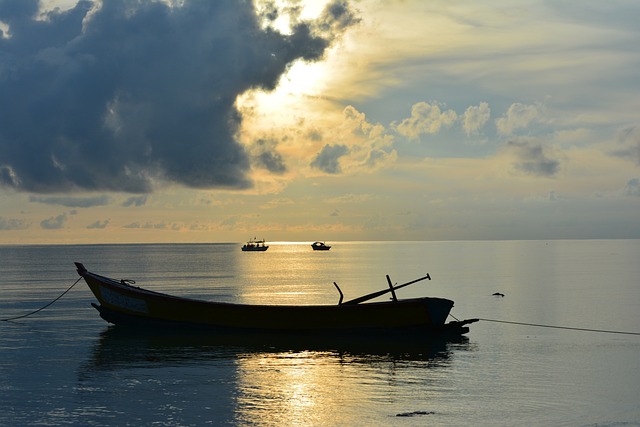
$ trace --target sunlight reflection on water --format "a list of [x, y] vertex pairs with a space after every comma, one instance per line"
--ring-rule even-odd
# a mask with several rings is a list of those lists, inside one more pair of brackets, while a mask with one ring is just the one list
[[[312, 346], [305, 342], [231, 340], [207, 337], [130, 334], [108, 326], [88, 304], [95, 300], [86, 286], [78, 286], [50, 308], [21, 322], [0, 322], [0, 412], [6, 425], [381, 425], [534, 425], [639, 425], [637, 398], [640, 392], [640, 338], [544, 329], [483, 322], [473, 324], [467, 340], [430, 346], [386, 347], [378, 343], [360, 349], [351, 342]], [[333, 243], [329, 252], [313, 252], [307, 244], [275, 244], [265, 253], [241, 253], [239, 244], [199, 245], [143, 245], [0, 247], [0, 314], [4, 317], [21, 314], [49, 302], [76, 279], [72, 261], [81, 261], [97, 273], [136, 280], [139, 286], [180, 295], [232, 302], [335, 304], [339, 298], [332, 281], [337, 281], [348, 299], [387, 287], [385, 273], [395, 282], [405, 282], [430, 272], [433, 279], [403, 289], [399, 297], [440, 296], [455, 300], [454, 315], [627, 330], [639, 329], [640, 241], [551, 242], [431, 242]], [[506, 293], [504, 299], [490, 296], [496, 290]]]

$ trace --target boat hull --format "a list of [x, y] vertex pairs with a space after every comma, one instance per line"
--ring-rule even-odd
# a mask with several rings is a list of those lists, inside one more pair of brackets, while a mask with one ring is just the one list
[[254, 305], [211, 302], [178, 297], [139, 288], [124, 282], [95, 274], [78, 267], [79, 272], [100, 304], [95, 306], [103, 319], [110, 323], [127, 325], [150, 326], [154, 325], [235, 331], [288, 332], [319, 332], [326, 333], [349, 332], [369, 332], [376, 333], [403, 330], [464, 333], [468, 331], [462, 322], [451, 322], [445, 325], [446, 319], [453, 305], [453, 301], [441, 298], [420, 298], [392, 301], [356, 304], [296, 306], [286, 305]]
[[240, 248], [242, 249], [241, 250], [245, 252], [262, 252], [268, 250], [269, 246], [244, 246]]
[[310, 246], [312, 247], [314, 251], [327, 251], [331, 249], [331, 246], [327, 245], [323, 242], [315, 242]]

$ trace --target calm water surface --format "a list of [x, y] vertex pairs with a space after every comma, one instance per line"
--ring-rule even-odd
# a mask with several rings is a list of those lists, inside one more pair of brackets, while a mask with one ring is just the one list
[[[640, 333], [640, 240], [596, 241], [442, 242], [327, 242], [334, 247], [329, 252], [313, 252], [308, 244], [273, 244], [267, 253], [242, 253], [239, 244], [186, 245], [6, 246], [0, 246], [0, 319], [18, 316], [38, 308], [57, 297], [77, 279], [73, 262], [82, 261], [91, 271], [118, 278], [128, 278], [149, 289], [216, 301], [283, 304], [335, 304], [339, 296], [332, 283], [336, 280], [348, 299], [387, 287], [385, 273], [398, 284], [430, 273], [433, 279], [399, 290], [399, 297], [438, 296], [455, 300], [452, 314], [458, 318], [483, 318], [461, 342], [425, 344], [415, 348], [318, 348], [292, 343], [259, 344], [222, 342], [204, 337], [135, 335], [107, 325], [90, 305], [95, 300], [82, 281], [51, 307], [26, 319], [0, 323], [0, 425], [165, 426], [235, 425], [399, 425], [443, 425], [640, 426], [640, 336], [545, 328], [490, 322], [499, 320]], [[505, 298], [493, 297], [493, 292], [504, 292]]]

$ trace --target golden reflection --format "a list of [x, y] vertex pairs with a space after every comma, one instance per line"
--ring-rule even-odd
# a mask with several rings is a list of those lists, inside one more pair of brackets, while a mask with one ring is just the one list
[[[253, 334], [200, 334], [178, 331], [153, 334], [148, 331], [106, 328], [99, 338], [88, 360], [80, 367], [77, 387], [85, 392], [96, 387], [121, 387], [124, 381], [126, 393], [143, 393], [145, 402], [152, 402], [165, 410], [170, 406], [172, 415], [197, 414], [214, 423], [225, 420], [236, 425], [282, 426], [379, 425], [382, 417], [394, 417], [398, 414], [429, 409], [442, 392], [452, 387], [450, 376], [450, 344], [441, 341], [420, 343], [415, 340], [370, 341], [353, 336], [323, 341], [320, 337]], [[453, 345], [460, 350], [469, 348], [466, 339]], [[174, 398], [189, 389], [189, 397], [177, 402]], [[204, 407], [211, 408], [211, 413], [203, 412]]]
[[[312, 350], [246, 353], [237, 358], [236, 410], [236, 421], [243, 425], [289, 426], [352, 425], [356, 419], [358, 425], [374, 425], [380, 423], [380, 410], [393, 417], [396, 413], [394, 397], [399, 397], [398, 390], [404, 390], [403, 385], [414, 384], [420, 390], [416, 399], [423, 400], [438, 396], [439, 383], [447, 380], [437, 371], [449, 365], [447, 347], [443, 344], [435, 351], [423, 347], [424, 353], [389, 353]], [[415, 393], [414, 387], [410, 387], [409, 394]], [[374, 411], [369, 410], [372, 406], [378, 408]]]
[[242, 276], [238, 279], [242, 284], [241, 293], [239, 302], [251, 304], [303, 305], [318, 304], [334, 304], [337, 300], [337, 294], [333, 286], [335, 262], [340, 254], [324, 253], [318, 254], [313, 251], [309, 243], [299, 243], [269, 242], [270, 248], [266, 253], [243, 253], [237, 260], [239, 266], [238, 270]]
[[237, 410], [240, 423], [267, 425], [335, 425], [336, 419], [335, 409], [343, 405], [345, 400], [357, 398], [357, 396], [345, 396], [345, 390], [354, 391], [344, 383], [354, 379], [345, 372], [346, 368], [328, 354], [320, 352], [303, 351], [298, 353], [254, 354], [238, 360], [238, 389]]

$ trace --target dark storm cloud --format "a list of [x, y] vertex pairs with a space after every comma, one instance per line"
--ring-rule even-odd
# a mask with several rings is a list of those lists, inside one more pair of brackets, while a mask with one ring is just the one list
[[[66, 12], [49, 12], [44, 19], [34, 19], [38, 13], [38, 0], [0, 0], [0, 20], [9, 27], [0, 39], [0, 184], [21, 191], [44, 193], [84, 190], [105, 190], [138, 193], [151, 192], [156, 181], [168, 181], [195, 188], [245, 188], [251, 185], [247, 177], [249, 156], [234, 138], [242, 120], [234, 105], [237, 96], [251, 88], [273, 89], [288, 66], [297, 59], [319, 60], [335, 36], [356, 20], [345, 2], [332, 2], [317, 20], [295, 22], [291, 34], [285, 35], [262, 25], [261, 19], [273, 19], [273, 10], [266, 16], [257, 16], [252, 2], [232, 0], [200, 1], [186, 0], [177, 7], [150, 0], [108, 0], [97, 5], [84, 0]], [[268, 163], [278, 162], [277, 157], [262, 159]]]
[[543, 177], [554, 177], [560, 170], [561, 166], [561, 162], [558, 158], [554, 158], [554, 153], [551, 152], [551, 149], [538, 142], [520, 141], [508, 141], [506, 149], [514, 155], [516, 160], [514, 166], [518, 171], [528, 175]]
[[349, 150], [347, 146], [343, 145], [336, 145], [326, 144], [311, 163], [311, 166], [330, 174], [337, 174], [341, 172], [341, 169], [339, 161], [342, 156], [348, 154]]

